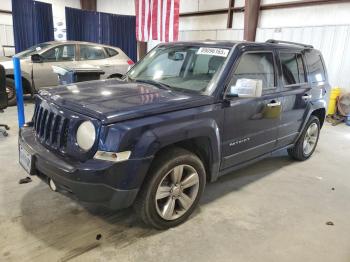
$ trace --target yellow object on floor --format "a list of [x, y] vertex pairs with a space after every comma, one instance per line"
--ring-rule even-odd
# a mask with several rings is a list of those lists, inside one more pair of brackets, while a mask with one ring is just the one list
[[339, 96], [341, 92], [341, 89], [339, 87], [335, 87], [331, 89], [330, 97], [327, 110], [327, 115], [332, 115], [336, 113], [336, 107], [337, 99]]

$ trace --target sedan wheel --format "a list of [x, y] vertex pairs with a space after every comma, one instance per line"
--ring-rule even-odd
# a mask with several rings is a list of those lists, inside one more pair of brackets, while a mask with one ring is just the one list
[[156, 208], [158, 213], [163, 219], [168, 220], [174, 220], [180, 217], [187, 212], [187, 211], [192, 205], [197, 196], [199, 187], [199, 176], [195, 169], [188, 165], [178, 165], [169, 171], [164, 177], [158, 186], [155, 199], [156, 203]]
[[15, 94], [14, 89], [10, 87], [7, 86], [6, 88], [6, 92], [8, 97], [8, 100], [14, 99], [13, 98]]

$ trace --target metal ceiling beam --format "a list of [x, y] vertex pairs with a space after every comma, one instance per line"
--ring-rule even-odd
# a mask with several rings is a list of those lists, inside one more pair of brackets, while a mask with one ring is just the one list
[[0, 9], [0, 13], [7, 14], [12, 14], [12, 11], [6, 10], [4, 10]]
[[81, 8], [81, 9], [91, 11], [97, 11], [97, 0], [80, 0]]
[[[301, 7], [319, 5], [329, 4], [344, 3], [350, 3], [350, 0], [306, 0], [304, 1], [294, 1], [281, 3], [260, 5], [260, 10], [282, 9], [285, 8]], [[224, 8], [220, 9], [206, 10], [202, 11], [190, 12], [180, 13], [180, 17], [197, 16], [210, 15], [223, 14], [227, 14], [229, 10], [229, 8]], [[244, 12], [245, 7], [233, 7], [231, 9], [233, 13]]]
[[317, 5], [331, 4], [342, 3], [350, 2], [350, 0], [308, 0], [306, 1], [294, 1], [288, 2], [262, 5], [260, 9], [261, 10], [268, 10], [275, 9], [288, 8], [301, 7]]

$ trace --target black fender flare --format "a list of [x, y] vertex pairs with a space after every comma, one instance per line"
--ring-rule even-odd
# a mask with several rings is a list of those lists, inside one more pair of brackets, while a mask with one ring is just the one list
[[210, 181], [215, 181], [219, 174], [221, 155], [221, 139], [218, 125], [214, 119], [198, 119], [157, 127], [147, 131], [141, 135], [134, 149], [136, 153], [135, 157], [153, 157], [157, 152], [166, 147], [186, 140], [203, 137], [208, 139], [209, 143], [210, 151], [209, 175]]
[[323, 100], [318, 100], [312, 101], [309, 103], [308, 108], [306, 111], [304, 118], [303, 125], [302, 123], [301, 127], [299, 131], [299, 134], [296, 139], [295, 142], [299, 139], [302, 133], [311, 116], [314, 111], [320, 109], [325, 109], [326, 111], [327, 105], [326, 101], [322, 99]]

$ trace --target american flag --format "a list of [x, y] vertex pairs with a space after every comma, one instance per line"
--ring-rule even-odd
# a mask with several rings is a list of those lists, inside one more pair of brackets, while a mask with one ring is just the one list
[[138, 41], [146, 42], [150, 40], [158, 40], [163, 42], [178, 41], [179, 23], [179, 4], [180, 0], [135, 0], [136, 20], [136, 36]]

